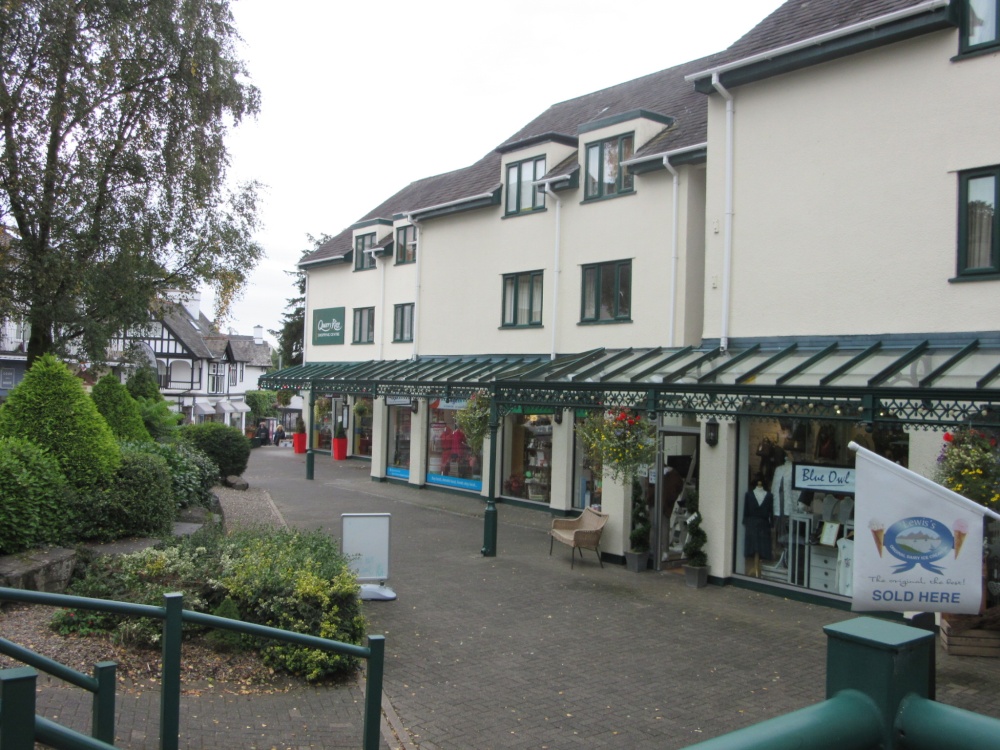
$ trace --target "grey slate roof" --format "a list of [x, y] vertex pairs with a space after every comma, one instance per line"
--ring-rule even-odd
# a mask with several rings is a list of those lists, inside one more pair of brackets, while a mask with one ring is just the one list
[[265, 341], [259, 344], [255, 343], [254, 337], [249, 335], [231, 335], [227, 337], [235, 361], [259, 367], [271, 367], [271, 347]]
[[210, 332], [208, 320], [202, 316], [198, 324], [202, 331], [197, 330], [192, 323], [192, 319], [182, 305], [175, 303], [164, 303], [162, 310], [162, 321], [178, 338], [193, 355], [202, 359], [212, 359], [214, 355], [205, 342], [203, 335]]
[[713, 65], [736, 61], [845, 27], [877, 18], [893, 12], [920, 5], [924, 0], [789, 0], [728, 48]]

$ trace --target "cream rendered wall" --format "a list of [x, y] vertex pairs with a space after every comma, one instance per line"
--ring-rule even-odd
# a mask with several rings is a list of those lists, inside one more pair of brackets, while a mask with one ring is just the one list
[[706, 532], [708, 537], [706, 549], [711, 576], [727, 578], [734, 572], [734, 552], [736, 505], [731, 499], [736, 496], [737, 490], [735, 481], [738, 428], [734, 422], [720, 422], [719, 427], [719, 442], [714, 448], [704, 444], [704, 423], [702, 427], [699, 480], [699, 510], [703, 517], [702, 527]]
[[[997, 282], [948, 283], [956, 272], [957, 170], [1000, 163], [1000, 96], [1000, 65], [995, 54], [950, 62], [957, 51], [957, 31], [944, 31], [733, 89], [735, 108], [735, 191], [730, 336], [939, 332], [996, 328], [1000, 305]], [[714, 93], [709, 100], [709, 159], [706, 238], [705, 337], [718, 337], [721, 332], [725, 146], [724, 99]]]
[[[376, 358], [376, 344], [352, 344], [353, 334], [353, 309], [364, 307], [378, 307], [380, 295], [380, 272], [377, 268], [363, 271], [353, 271], [353, 262], [348, 262], [314, 269], [308, 272], [308, 276], [304, 358], [304, 362], [350, 361], [366, 361]], [[313, 346], [312, 341], [313, 314], [316, 309], [345, 306], [345, 344]], [[376, 309], [376, 337], [381, 330], [384, 312]], [[391, 320], [388, 334], [391, 339]], [[393, 269], [387, 269], [387, 276]]]

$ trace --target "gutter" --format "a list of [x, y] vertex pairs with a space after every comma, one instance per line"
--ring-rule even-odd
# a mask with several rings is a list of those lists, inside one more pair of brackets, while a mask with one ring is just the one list
[[769, 50], [741, 59], [710, 68], [703, 71], [685, 76], [684, 81], [691, 82], [710, 77], [715, 78], [723, 73], [767, 61], [777, 57], [811, 47], [820, 45], [826, 42], [876, 28], [877, 27], [949, 6], [951, 0], [927, 0], [922, 3], [868, 20], [839, 28], [822, 34]]
[[489, 192], [473, 196], [469, 196], [439, 204], [418, 208], [405, 214], [414, 225], [413, 217], [417, 214], [430, 212], [479, 200], [492, 199], [495, 193], [495, 189]]
[[639, 164], [668, 159], [672, 157], [707, 148], [707, 142], [697, 144], [693, 145], [658, 153], [637, 157], [621, 162], [621, 166], [627, 167]]

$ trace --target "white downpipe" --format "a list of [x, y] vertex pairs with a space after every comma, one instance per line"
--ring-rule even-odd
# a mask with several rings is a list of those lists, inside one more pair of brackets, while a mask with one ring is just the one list
[[724, 227], [724, 253], [722, 291], [723, 300], [720, 339], [720, 348], [724, 353], [728, 348], [730, 308], [731, 304], [731, 275], [733, 240], [733, 212], [734, 154], [734, 100], [730, 92], [721, 84], [718, 73], [713, 73], [712, 86], [726, 99], [726, 142], [725, 165], [725, 204]]
[[418, 322], [418, 317], [420, 313], [421, 305], [420, 297], [421, 293], [421, 263], [420, 242], [423, 229], [421, 224], [414, 218], [413, 214], [406, 214], [407, 219], [415, 229], [414, 246], [414, 274], [415, 278], [414, 299], [414, 305], [412, 321], [412, 348], [411, 359], [417, 360], [419, 351], [418, 346], [419, 327]]
[[377, 350], [377, 358], [380, 362], [383, 358], [385, 330], [388, 322], [388, 317], [385, 310], [385, 263], [383, 257], [377, 257], [376, 262], [379, 268], [380, 278], [380, 286], [379, 315], [383, 318], [379, 327], [379, 338]]
[[555, 361], [557, 354], [557, 337], [558, 301], [561, 272], [561, 200], [552, 189], [550, 183], [542, 183], [543, 191], [553, 198], [556, 204], [555, 211], [555, 224], [554, 259], [553, 263], [554, 267], [552, 311], [552, 330], [550, 359]]
[[665, 168], [671, 173], [673, 182], [671, 269], [671, 285], [669, 301], [670, 308], [668, 346], [672, 348], [675, 344], [676, 308], [676, 303], [678, 282], [677, 278], [679, 261], [679, 230], [678, 226], [679, 214], [679, 174], [674, 166], [670, 163], [668, 155], [664, 155], [662, 160]]

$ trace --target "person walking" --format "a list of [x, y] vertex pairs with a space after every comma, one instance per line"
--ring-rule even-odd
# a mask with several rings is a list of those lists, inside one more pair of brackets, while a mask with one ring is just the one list
[[285, 439], [285, 433], [282, 425], [278, 424], [276, 428], [273, 436], [273, 440], [275, 445], [280, 447], [281, 441]]

